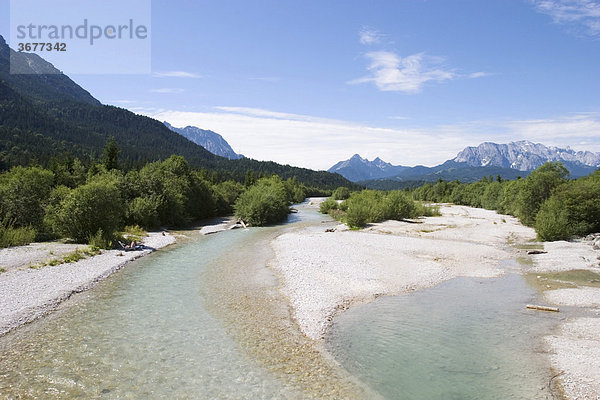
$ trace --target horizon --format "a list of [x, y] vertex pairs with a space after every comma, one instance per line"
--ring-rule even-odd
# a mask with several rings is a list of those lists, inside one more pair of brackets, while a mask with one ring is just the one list
[[[587, 0], [525, 0], [521, 1], [409, 2], [381, 2], [375, 6], [354, 2], [337, 5], [312, 1], [299, 4], [272, 4], [267, 1], [199, 4], [186, 2], [152, 3], [152, 74], [104, 75], [67, 74], [104, 104], [116, 105], [179, 127], [188, 125], [216, 132], [225, 138], [235, 151], [251, 158], [323, 170], [356, 154], [371, 160], [377, 157], [394, 165], [435, 165], [452, 158], [464, 148], [485, 142], [506, 143], [524, 140], [579, 151], [600, 152], [600, 82], [593, 78], [600, 69], [600, 2]], [[10, 44], [8, 12], [0, 16], [0, 32]], [[1, 10], [8, 11], [9, 1], [0, 0]]]

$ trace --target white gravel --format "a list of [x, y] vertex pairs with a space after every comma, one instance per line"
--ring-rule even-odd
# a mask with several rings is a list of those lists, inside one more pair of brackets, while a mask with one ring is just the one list
[[34, 243], [24, 246], [0, 249], [0, 267], [8, 271], [20, 268], [27, 268], [31, 265], [39, 264], [51, 258], [57, 258], [73, 252], [78, 249], [82, 249], [87, 248], [87, 245], [75, 244], [67, 244], [55, 242], [49, 242], [45, 243]]
[[579, 288], [569, 288], [545, 291], [544, 295], [549, 302], [559, 305], [582, 307], [600, 307], [600, 288], [594, 287], [583, 287]]
[[565, 393], [569, 399], [600, 399], [600, 318], [579, 318], [562, 325], [557, 335], [547, 336], [545, 340], [553, 350], [551, 357], [552, 364], [561, 373], [560, 377]]
[[[99, 281], [106, 278], [129, 262], [175, 242], [175, 237], [169, 234], [155, 233], [149, 233], [142, 243], [149, 249], [141, 251], [122, 252], [118, 250], [104, 251], [99, 255], [73, 263], [43, 267], [37, 270], [28, 268], [16, 268], [0, 274], [0, 335], [5, 333], [21, 325], [32, 321], [55, 309], [58, 304], [67, 299], [73, 294], [89, 289]], [[7, 259], [13, 260], [11, 253], [19, 255], [27, 254], [27, 248], [35, 250], [36, 246], [26, 246], [19, 248], [5, 249], [2, 254], [1, 265]], [[22, 260], [25, 264], [29, 264], [29, 258], [25, 256]]]
[[[503, 271], [499, 266], [500, 260], [512, 258], [512, 254], [503, 248], [510, 235], [529, 238], [533, 235], [532, 230], [518, 226], [514, 230], [509, 227], [517, 224], [500, 221], [506, 216], [500, 216], [494, 212], [459, 206], [444, 206], [441, 210], [444, 216], [427, 218], [423, 224], [393, 221], [373, 225], [365, 231], [349, 231], [342, 225], [337, 226], [335, 232], [324, 232], [324, 227], [308, 228], [279, 236], [272, 244], [276, 255], [271, 265], [282, 277], [282, 293], [289, 298], [294, 310], [294, 315], [301, 329], [309, 338], [316, 339], [322, 338], [335, 314], [354, 304], [373, 300], [379, 296], [397, 294], [432, 286], [457, 276], [492, 277], [501, 275]], [[465, 235], [471, 239], [466, 242]]]
[[555, 272], [579, 269], [584, 269], [594, 271], [600, 273], [600, 251], [593, 249], [592, 242], [579, 240], [579, 241], [568, 242], [564, 241], [548, 242], [544, 242], [544, 250], [548, 253], [533, 256], [536, 266], [531, 270], [535, 272]]

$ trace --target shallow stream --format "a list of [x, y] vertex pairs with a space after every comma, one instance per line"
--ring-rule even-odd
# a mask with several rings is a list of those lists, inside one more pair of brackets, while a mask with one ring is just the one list
[[268, 243], [285, 229], [319, 224], [323, 218], [314, 211], [300, 206], [300, 213], [291, 215], [288, 223], [275, 227], [228, 231], [206, 236], [194, 236], [184, 243], [142, 258], [87, 292], [72, 298], [55, 313], [0, 338], [0, 399], [34, 398], [181, 399], [245, 399], [372, 398], [377, 394], [390, 399], [523, 399], [550, 398], [546, 383], [550, 372], [543, 354], [539, 354], [539, 335], [555, 321], [549, 314], [525, 312], [522, 305], [535, 295], [520, 276], [510, 274], [498, 280], [457, 279], [424, 291], [403, 296], [383, 298], [374, 303], [354, 308], [337, 317], [325, 345], [345, 371], [301, 334], [291, 320], [289, 306], [277, 290], [277, 279], [265, 263], [273, 256]]

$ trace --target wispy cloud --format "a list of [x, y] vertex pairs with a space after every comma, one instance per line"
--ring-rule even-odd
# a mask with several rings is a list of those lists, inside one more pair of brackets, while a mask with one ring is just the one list
[[485, 77], [493, 75], [492, 73], [484, 72], [474, 72], [476, 73], [471, 73], [466, 76], [469, 78], [478, 78]]
[[443, 69], [440, 65], [443, 59], [439, 57], [428, 56], [423, 53], [414, 54], [403, 58], [392, 52], [384, 51], [367, 52], [366, 57], [371, 61], [367, 68], [370, 74], [364, 77], [349, 81], [350, 84], [373, 83], [382, 91], [399, 91], [407, 93], [417, 93], [421, 92], [423, 85], [428, 82], [441, 82], [453, 79], [459, 76], [453, 71]]
[[411, 117], [401, 116], [388, 116], [388, 119], [399, 120], [409, 120], [410, 118]]
[[156, 89], [151, 89], [150, 92], [155, 93], [167, 94], [168, 93], [181, 93], [185, 91], [185, 89], [181, 88], [160, 88]]
[[545, 144], [560, 145], [568, 144], [587, 143], [591, 141], [595, 143], [594, 147], [596, 152], [600, 150], [600, 114], [596, 113], [576, 113], [578, 114], [546, 119], [518, 120], [512, 121], [506, 124], [507, 129], [512, 133], [531, 140], [537, 140], [541, 141]]
[[184, 71], [167, 71], [165, 72], [157, 72], [153, 73], [154, 78], [155, 77], [165, 77], [184, 78], [201, 78], [202, 76], [195, 73]]
[[363, 27], [359, 32], [359, 40], [361, 44], [369, 45], [376, 44], [380, 42], [383, 35], [378, 31], [368, 27]]
[[537, 10], [552, 17], [553, 21], [558, 24], [565, 25], [576, 30], [577, 33], [583, 33], [593, 36], [600, 36], [600, 2], [592, 0], [531, 0]]

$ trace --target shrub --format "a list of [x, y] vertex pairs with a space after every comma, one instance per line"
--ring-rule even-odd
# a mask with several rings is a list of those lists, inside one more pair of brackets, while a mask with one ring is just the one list
[[332, 198], [335, 200], [344, 200], [349, 198], [350, 196], [350, 192], [348, 188], [344, 187], [338, 187], [338, 188], [334, 190], [332, 194]]
[[151, 195], [149, 196], [137, 197], [130, 202], [127, 209], [127, 215], [126, 215], [128, 223], [135, 225], [139, 225], [149, 229], [160, 227], [160, 221], [158, 209], [161, 205], [161, 196]]
[[387, 219], [400, 220], [416, 216], [415, 214], [416, 208], [414, 200], [402, 191], [393, 191], [388, 193], [383, 202], [384, 212], [384, 218]]
[[328, 199], [324, 201], [320, 204], [319, 209], [321, 213], [325, 214], [329, 213], [330, 210], [335, 210], [339, 208], [338, 202], [332, 199], [333, 198], [328, 198]]
[[534, 171], [526, 178], [521, 186], [517, 201], [517, 215], [523, 224], [532, 226], [536, 220], [536, 216], [543, 202], [551, 196], [552, 190], [564, 183], [567, 175], [568, 177], [568, 170], [559, 162], [548, 162], [543, 165]]
[[36, 167], [15, 167], [8, 172], [0, 175], [0, 219], [10, 220], [13, 227], [26, 227], [31, 226], [37, 229], [41, 228], [43, 222], [45, 202], [51, 192], [54, 179], [54, 175], [51, 171]]
[[535, 225], [539, 240], [554, 240], [567, 239], [573, 236], [582, 236], [600, 230], [600, 172], [597, 171], [591, 176], [566, 183], [555, 190], [551, 197], [542, 204], [536, 218]]
[[26, 245], [34, 241], [36, 236], [36, 230], [32, 227], [15, 227], [8, 223], [4, 222], [0, 222], [0, 248], [15, 246]]
[[364, 227], [368, 221], [370, 211], [368, 205], [358, 202], [353, 202], [348, 208], [345, 217], [345, 221], [349, 227], [355, 229]]
[[213, 190], [217, 212], [220, 215], [230, 214], [234, 212], [233, 206], [245, 189], [244, 185], [234, 181], [226, 181], [213, 186]]
[[87, 242], [101, 231], [101, 235], [104, 240], [110, 241], [115, 233], [122, 225], [124, 213], [120, 191], [115, 180], [108, 177], [105, 179], [96, 179], [71, 191], [61, 203], [54, 221], [54, 230], [79, 242]]
[[235, 210], [236, 216], [254, 226], [261, 226], [272, 223], [279, 222], [285, 219], [289, 212], [287, 194], [282, 181], [277, 177], [260, 179], [256, 184], [248, 189], [239, 197], [234, 206]]

